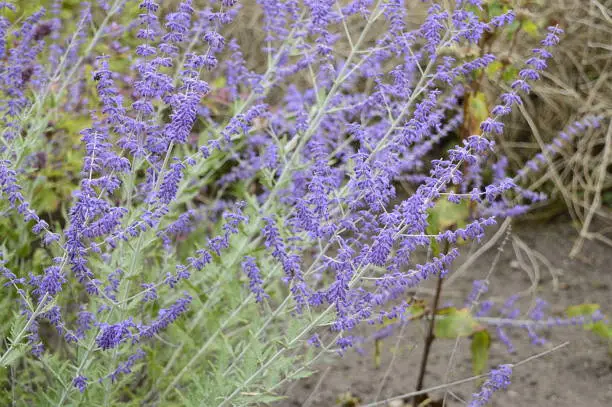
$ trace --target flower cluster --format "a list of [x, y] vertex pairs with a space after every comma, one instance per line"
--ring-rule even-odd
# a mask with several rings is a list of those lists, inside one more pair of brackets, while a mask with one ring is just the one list
[[[507, 299], [501, 307], [497, 307], [491, 300], [482, 301], [476, 306], [474, 314], [478, 320], [494, 329], [500, 341], [505, 345], [508, 352], [512, 354], [516, 351], [515, 347], [507, 332], [509, 330], [522, 331], [526, 333], [532, 345], [538, 346], [545, 345], [548, 341], [541, 335], [542, 331], [560, 327], [583, 326], [605, 320], [604, 316], [599, 309], [595, 309], [591, 314], [566, 317], [553, 316], [547, 312], [549, 304], [541, 298], [536, 298], [535, 303], [527, 313], [523, 316], [520, 308], [517, 304], [519, 297], [514, 295]], [[475, 282], [474, 287], [480, 287], [481, 283]], [[474, 290], [469, 297], [473, 298]]]
[[507, 388], [510, 384], [510, 378], [512, 374], [512, 365], [507, 364], [501, 365], [489, 373], [489, 377], [482, 386], [481, 389], [478, 393], [473, 394], [471, 401], [468, 404], [469, 407], [479, 407], [487, 405], [491, 399], [494, 392]]
[[[471, 46], [515, 21], [512, 9], [486, 19], [481, 1], [459, 1], [447, 10], [433, 1], [421, 25], [412, 30], [402, 1], [258, 1], [248, 5], [261, 9], [265, 38], [259, 42], [230, 34], [245, 21], [238, 0], [213, 0], [201, 9], [193, 0], [174, 2], [110, 0], [83, 6], [78, 21], [64, 21], [55, 1], [48, 21], [44, 9], [14, 22], [4, 11], [16, 9], [8, 2], [0, 2], [0, 86], [3, 132], [0, 136], [0, 209], [34, 241], [32, 254], [16, 239], [6, 239], [15, 256], [0, 265], [4, 289], [19, 294], [24, 333], [6, 343], [27, 342], [46, 368], [62, 358], [70, 367], [52, 371], [57, 406], [77, 400], [93, 386], [104, 386], [105, 405], [137, 395], [147, 404], [163, 404], [174, 397], [177, 384], [192, 389], [187, 372], [197, 371], [198, 383], [225, 383], [205, 390], [201, 403], [228, 405], [248, 394], [259, 395], [269, 366], [279, 366], [270, 376], [292, 378], [286, 366], [300, 366], [299, 344], [349, 349], [358, 339], [354, 329], [361, 323], [408, 316], [406, 293], [434, 276], [445, 277], [460, 254], [459, 241], [479, 241], [498, 218], [524, 212], [542, 196], [519, 186], [527, 172], [511, 173], [506, 160], [497, 154], [495, 139], [505, 132], [504, 120], [540, 78], [563, 31], [553, 26], [485, 119], [466, 137], [459, 135], [465, 116], [466, 79], [492, 65], [496, 55], [450, 56], [457, 47]], [[80, 157], [80, 170], [65, 169], [70, 197], [49, 210], [36, 207], [46, 172], [34, 165], [39, 150]], [[470, 208], [462, 221], [452, 225], [435, 225], [432, 214], [442, 201]], [[506, 387], [510, 372], [503, 366], [493, 374], [472, 405], [488, 399], [493, 391]], [[54, 140], [62, 120], [79, 124], [80, 143]], [[559, 136], [564, 143], [601, 119], [587, 116]], [[542, 157], [555, 154], [563, 144], [554, 140]], [[467, 301], [471, 305], [487, 287], [481, 283]], [[545, 161], [538, 155], [526, 167], [536, 171]], [[142, 364], [159, 375], [133, 374]], [[541, 309], [535, 309], [532, 319], [542, 321]]]

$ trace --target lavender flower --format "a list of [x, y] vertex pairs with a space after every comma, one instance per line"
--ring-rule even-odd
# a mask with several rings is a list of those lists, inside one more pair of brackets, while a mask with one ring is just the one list
[[185, 293], [182, 298], [178, 299], [175, 303], [168, 308], [162, 309], [159, 311], [158, 318], [152, 321], [151, 324], [138, 327], [140, 338], [150, 338], [164, 329], [168, 326], [188, 310], [188, 307], [191, 302], [192, 297]]
[[100, 325], [100, 333], [96, 339], [96, 343], [101, 349], [106, 350], [115, 348], [132, 336], [130, 329], [135, 326], [131, 320], [127, 320], [122, 322], [114, 324], [110, 324], [104, 323]]
[[465, 306], [469, 307], [475, 304], [478, 300], [480, 296], [488, 291], [488, 282], [485, 280], [475, 280], [473, 283], [473, 287], [466, 301]]
[[[359, 324], [407, 319], [407, 292], [433, 276], [446, 277], [459, 254], [458, 241], [479, 241], [499, 217], [522, 212], [544, 197], [522, 185], [528, 172], [512, 173], [511, 160], [497, 159], [494, 139], [506, 131], [502, 120], [543, 75], [562, 30], [550, 27], [540, 47], [534, 50], [508, 91], [502, 94], [479, 129], [447, 149], [466, 119], [461, 101], [470, 90], [464, 83], [497, 60], [490, 52], [473, 57], [447, 53], [476, 47], [516, 18], [512, 10], [488, 19], [482, 0], [456, 1], [452, 10], [433, 3], [418, 29], [408, 23], [408, 10], [402, 1], [260, 0], [265, 40], [246, 52], [244, 38], [234, 35], [240, 6], [236, 0], [214, 0], [201, 9], [191, 0], [168, 6], [152, 0], [139, 0], [134, 21], [128, 21], [125, 0], [84, 3], [75, 25], [64, 22], [60, 1], [54, 1], [48, 18], [44, 9], [16, 18], [12, 4], [0, 2], [0, 124], [0, 209], [10, 228], [15, 228], [36, 252], [9, 236], [1, 253], [12, 253], [0, 266], [4, 289], [21, 297], [20, 313], [29, 323], [11, 347], [27, 341], [36, 358], [49, 351], [77, 375], [59, 390], [50, 382], [50, 390], [68, 404], [95, 379], [109, 382], [104, 392], [105, 404], [137, 400], [155, 404], [174, 403], [173, 388], [183, 385], [185, 372], [199, 372], [208, 360], [223, 381], [214, 392], [202, 391], [204, 405], [259, 394], [266, 382], [258, 373], [291, 377], [297, 355], [296, 346], [304, 341], [318, 348], [329, 333], [341, 353], [364, 342], [354, 331]], [[461, 226], [431, 235], [432, 210], [446, 199], [460, 205], [471, 199], [469, 218]], [[526, 166], [537, 171], [576, 135], [596, 124], [585, 118], [571, 126]], [[472, 405], [485, 402], [493, 391], [508, 386], [508, 367], [494, 371]], [[534, 342], [543, 323], [578, 324], [584, 320], [550, 321], [538, 302], [525, 329]], [[46, 212], [37, 206], [49, 186], [61, 185], [58, 210]], [[161, 362], [168, 380], [156, 377], [154, 365], [145, 367], [150, 374], [129, 377], [139, 364], [150, 365], [144, 349]], [[496, 328], [503, 342], [508, 320], [518, 324], [518, 307], [509, 301]], [[418, 264], [415, 254], [440, 242], [450, 245], [449, 250]], [[479, 281], [465, 304], [471, 308], [488, 287]], [[256, 316], [264, 322], [246, 338], [244, 322]], [[485, 300], [477, 312], [490, 315], [494, 306]], [[85, 123], [81, 132], [64, 123]], [[250, 296], [262, 306], [245, 307]], [[382, 329], [377, 338], [392, 333], [392, 328]], [[40, 150], [46, 165], [35, 164]], [[55, 328], [50, 342], [46, 322]], [[265, 63], [253, 67], [254, 56]], [[249, 291], [239, 289], [247, 278]], [[56, 336], [66, 342], [56, 346]]]
[[469, 407], [476, 407], [485, 406], [490, 400], [494, 392], [505, 389], [507, 389], [510, 384], [510, 378], [512, 374], [512, 365], [508, 364], [501, 365], [494, 369], [489, 373], [489, 377], [482, 386], [479, 392], [472, 395], [472, 399], [468, 404]]
[[261, 277], [261, 273], [255, 262], [255, 258], [247, 255], [242, 263], [242, 268], [244, 272], [249, 278], [249, 287], [251, 291], [255, 296], [257, 302], [262, 302], [264, 298], [268, 297], [262, 287], [263, 281]]
[[75, 387], [82, 393], [85, 391], [88, 385], [88, 378], [82, 375], [80, 375], [74, 378], [72, 383], [74, 387]]

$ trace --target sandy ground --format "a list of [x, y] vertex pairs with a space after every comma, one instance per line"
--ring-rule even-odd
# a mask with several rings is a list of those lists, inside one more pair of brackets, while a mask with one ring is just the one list
[[[490, 367], [502, 363], [515, 363], [569, 340], [569, 345], [555, 352], [534, 360], [515, 369], [509, 390], [496, 394], [491, 406], [611, 407], [612, 400], [612, 348], [594, 335], [576, 327], [563, 327], [547, 332], [548, 344], [541, 346], [531, 345], [525, 330], [510, 331], [517, 353], [509, 354], [503, 345], [494, 335], [489, 362]], [[571, 260], [569, 255], [576, 233], [570, 224], [557, 220], [554, 224], [518, 225], [513, 227], [491, 280], [491, 295], [499, 299], [530, 289], [533, 280], [521, 269], [513, 243], [514, 237], [518, 237], [531, 251], [536, 251], [547, 258], [556, 271], [562, 273], [554, 280], [548, 269], [540, 262], [539, 272], [540, 278], [535, 294], [550, 302], [552, 315], [560, 315], [567, 306], [583, 303], [599, 303], [608, 316], [612, 316], [612, 248], [593, 241], [587, 241], [580, 255]], [[397, 334], [384, 340], [380, 368], [375, 368], [373, 360], [373, 344], [365, 345], [363, 354], [353, 351], [342, 357], [329, 360], [320, 373], [291, 385], [286, 392], [287, 398], [276, 406], [335, 406], [339, 396], [347, 392], [360, 399], [362, 405], [414, 391], [423, 344], [425, 324], [417, 323], [407, 325], [400, 340]], [[494, 246], [477, 260], [445, 296], [442, 303], [462, 304], [471, 288], [471, 280], [485, 277], [498, 250]], [[454, 340], [438, 340], [434, 342], [424, 387], [431, 387], [442, 383], [448, 370], [448, 362], [454, 346]], [[459, 341], [449, 381], [470, 377], [472, 373], [469, 338]], [[447, 406], [463, 406], [476, 388], [477, 381], [450, 388], [453, 393], [447, 394]], [[444, 392], [432, 393], [433, 399], [443, 398]], [[533, 298], [527, 294], [524, 299], [527, 303]], [[522, 259], [527, 259], [523, 250]]]

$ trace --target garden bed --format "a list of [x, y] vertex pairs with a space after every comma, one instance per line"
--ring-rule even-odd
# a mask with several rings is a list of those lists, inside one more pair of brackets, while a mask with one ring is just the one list
[[[524, 331], [510, 332], [517, 352], [511, 356], [501, 341], [493, 340], [489, 366], [519, 361], [568, 340], [569, 345], [555, 352], [521, 366], [515, 370], [509, 391], [500, 394], [491, 402], [493, 406], [509, 406], [602, 407], [612, 405], [612, 357], [606, 344], [596, 336], [575, 327], [554, 328], [554, 336], [545, 347], [532, 346]], [[380, 368], [376, 369], [373, 357], [374, 346], [371, 342], [363, 347], [364, 354], [352, 351], [330, 363], [331, 367], [287, 389], [287, 398], [277, 406], [302, 406], [307, 399], [310, 406], [332, 406], [349, 393], [366, 405], [375, 401], [381, 382], [387, 373], [387, 379], [378, 400], [382, 400], [413, 391], [417, 377], [425, 329], [423, 323], [406, 326], [392, 368], [387, 372], [392, 360], [397, 336], [386, 338], [382, 347]], [[555, 285], [549, 271], [542, 267], [536, 295], [547, 300], [552, 304], [551, 314], [560, 316], [566, 307], [580, 303], [599, 303], [609, 314], [612, 283], [612, 251], [605, 245], [592, 241], [586, 241], [583, 251], [573, 259], [569, 258], [573, 240], [566, 237], [576, 235], [574, 228], [566, 221], [556, 221], [550, 224], [518, 225], [512, 232], [532, 249], [544, 255], [561, 274]], [[497, 268], [490, 279], [492, 296], [504, 298], [529, 288], [532, 282], [528, 275], [518, 268], [511, 237], [505, 246]], [[485, 276], [496, 253], [495, 246], [473, 264], [468, 273], [470, 278], [461, 278], [442, 301], [461, 304], [470, 290], [470, 281]], [[453, 346], [446, 341], [434, 343], [425, 381], [425, 387], [443, 384]], [[451, 381], [472, 376], [470, 340], [464, 339], [459, 342]], [[453, 394], [468, 401], [477, 381], [452, 388]], [[447, 405], [464, 405], [449, 395]], [[444, 396], [442, 392], [432, 394], [435, 400]]]

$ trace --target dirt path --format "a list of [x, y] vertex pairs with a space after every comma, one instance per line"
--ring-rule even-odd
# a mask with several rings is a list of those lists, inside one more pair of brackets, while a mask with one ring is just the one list
[[[495, 395], [492, 406], [612, 407], [612, 355], [601, 339], [576, 327], [561, 327], [545, 333], [549, 344], [542, 346], [532, 346], [525, 331], [510, 331], [517, 353], [509, 354], [503, 344], [494, 336], [489, 366], [517, 362], [565, 341], [570, 341], [569, 345], [558, 351], [517, 368], [513, 375], [512, 384], [507, 392]], [[562, 272], [555, 283], [546, 266], [540, 263], [540, 279], [535, 295], [549, 301], [553, 315], [559, 315], [567, 306], [583, 303], [599, 303], [608, 316], [612, 316], [612, 248], [587, 240], [580, 256], [574, 260], [568, 257], [576, 233], [569, 223], [561, 223], [546, 225], [520, 225], [515, 227], [505, 247], [491, 282], [490, 294], [499, 299], [529, 289], [533, 281], [520, 267], [513, 244], [513, 236], [518, 237], [529, 250], [535, 250], [547, 258], [555, 269]], [[424, 324], [407, 325], [396, 352], [392, 351], [399, 336], [395, 335], [384, 340], [380, 368], [375, 369], [373, 359], [373, 343], [363, 345], [364, 354], [353, 351], [340, 358], [328, 360], [330, 368], [287, 389], [287, 398], [277, 406], [302, 406], [308, 398], [308, 406], [335, 406], [341, 394], [348, 392], [365, 404], [414, 391], [422, 347]], [[497, 251], [494, 247], [478, 259], [451, 292], [447, 292], [442, 303], [462, 304], [471, 288], [471, 280], [485, 277]], [[455, 341], [439, 340], [434, 342], [425, 387], [442, 384]], [[459, 342], [450, 381], [471, 376], [470, 340], [464, 339]], [[459, 400], [468, 400], [477, 383], [470, 383], [453, 388], [446, 405], [453, 406], [466, 405]], [[379, 396], [377, 394], [387, 370], [389, 371]], [[524, 300], [529, 302], [531, 297], [527, 295]], [[395, 352], [395, 361], [391, 363]]]

